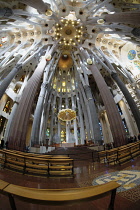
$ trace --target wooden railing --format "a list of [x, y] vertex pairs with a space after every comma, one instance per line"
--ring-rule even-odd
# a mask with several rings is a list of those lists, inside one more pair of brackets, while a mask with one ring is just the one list
[[0, 150], [0, 163], [2, 168], [6, 168], [20, 172], [24, 174], [41, 175], [50, 177], [51, 176], [69, 176], [73, 177], [74, 175], [74, 160], [69, 157], [65, 155], [60, 155], [62, 156], [56, 155], [58, 156], [48, 155], [43, 155], [27, 153], [22, 152], [18, 151], [2, 150]]
[[110, 203], [108, 208], [109, 210], [113, 210], [114, 208], [114, 204], [116, 193], [116, 189], [121, 186], [117, 183], [118, 182], [112, 181], [101, 185], [78, 188], [58, 189], [40, 189], [24, 187], [7, 183], [7, 182], [0, 180], [0, 192], [4, 194], [9, 196], [10, 205], [12, 210], [17, 210], [14, 198], [16, 198], [22, 200], [26, 202], [33, 203], [48, 205], [54, 205], [52, 206], [59, 205], [70, 205], [84, 201], [92, 201], [103, 197], [111, 193], [111, 198]]
[[120, 147], [108, 150], [98, 152], [98, 158], [99, 162], [101, 162], [108, 163], [108, 164], [113, 162], [115, 165], [115, 163], [119, 163], [120, 165], [125, 162], [130, 160], [139, 155], [140, 155], [140, 141], [136, 141], [138, 142], [128, 144]]

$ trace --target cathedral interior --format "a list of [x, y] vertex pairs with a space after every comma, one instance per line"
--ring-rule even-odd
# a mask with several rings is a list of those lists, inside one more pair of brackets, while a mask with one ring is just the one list
[[39, 145], [51, 145], [65, 143], [72, 143], [75, 145], [82, 145], [86, 142], [91, 142], [98, 145], [112, 143], [116, 147], [126, 144], [127, 140], [130, 136], [137, 136], [140, 131], [140, 48], [139, 42], [140, 36], [140, 13], [139, 11], [140, 7], [139, 0], [104, 0], [89, 1], [79, 0], [78, 1], [72, 0], [28, 0], [8, 0], [4, 1], [0, 1], [0, 19], [1, 23], [0, 42], [0, 95], [1, 99], [0, 106], [0, 137], [9, 142], [9, 148], [13, 149], [24, 150], [26, 146], [35, 147]]
[[[129, 142], [130, 138], [137, 140], [140, 129], [140, 0], [0, 0], [0, 114], [0, 141], [8, 142], [8, 149], [13, 150], [24, 151], [29, 147], [31, 152], [38, 153], [47, 152], [47, 148], [60, 147], [76, 147], [84, 145], [95, 146], [100, 147], [105, 149], [106, 145], [111, 145], [115, 148], [125, 145]], [[14, 175], [4, 175], [0, 174], [0, 178], [10, 176], [9, 181]], [[30, 179], [31, 186], [36, 186], [34, 181]], [[97, 167], [98, 172], [101, 172], [101, 168]], [[28, 179], [23, 185], [28, 185]], [[84, 209], [87, 207], [84, 206], [77, 209]], [[40, 180], [40, 186], [47, 186], [42, 184]], [[96, 172], [92, 168], [93, 175]], [[126, 206], [121, 209], [128, 209]], [[140, 161], [136, 163], [139, 165]], [[6, 208], [1, 210], [10, 209]]]

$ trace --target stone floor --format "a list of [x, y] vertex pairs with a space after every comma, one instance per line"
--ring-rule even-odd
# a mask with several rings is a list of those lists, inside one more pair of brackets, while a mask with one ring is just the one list
[[[75, 175], [74, 178], [49, 178], [37, 177], [25, 175], [5, 169], [0, 169], [0, 179], [15, 184], [28, 187], [37, 188], [50, 188], [54, 189], [65, 188], [70, 188], [90, 186], [93, 184], [98, 184], [112, 180], [116, 180], [124, 187], [118, 191], [116, 196], [115, 205], [115, 210], [140, 210], [140, 156], [138, 158], [121, 166], [117, 165], [115, 166], [113, 165], [109, 166], [102, 164], [97, 163], [99, 162], [92, 162], [91, 160], [81, 161], [75, 161], [74, 166], [74, 171]], [[16, 200], [17, 210], [60, 210], [71, 210], [69, 209], [76, 210], [106, 210], [108, 207], [110, 196], [105, 197], [91, 202], [85, 202], [81, 204], [77, 204], [70, 206], [49, 206], [30, 204]], [[9, 202], [7, 197], [3, 195], [0, 195], [0, 210], [10, 210]]]

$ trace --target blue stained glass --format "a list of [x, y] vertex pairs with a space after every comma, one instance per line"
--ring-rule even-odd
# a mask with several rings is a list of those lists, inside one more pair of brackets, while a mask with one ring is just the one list
[[128, 58], [129, 60], [133, 60], [134, 59], [136, 55], [136, 51], [134, 50], [130, 50], [128, 53]]

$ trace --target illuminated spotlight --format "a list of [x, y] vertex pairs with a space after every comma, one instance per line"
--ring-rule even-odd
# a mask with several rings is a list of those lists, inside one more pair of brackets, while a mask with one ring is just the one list
[[45, 13], [46, 15], [47, 16], [52, 16], [53, 13], [52, 10], [48, 9], [48, 11], [47, 9]]
[[46, 56], [46, 61], [50, 61], [52, 57], [50, 54]]
[[87, 64], [92, 65], [93, 62], [92, 61], [89, 57], [87, 60]]
[[103, 19], [98, 19], [97, 22], [99, 24], [104, 24], [105, 22], [105, 20]]

